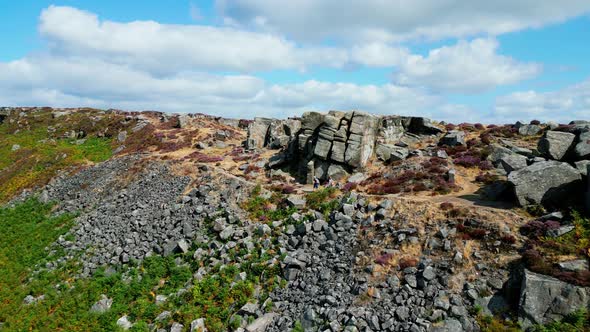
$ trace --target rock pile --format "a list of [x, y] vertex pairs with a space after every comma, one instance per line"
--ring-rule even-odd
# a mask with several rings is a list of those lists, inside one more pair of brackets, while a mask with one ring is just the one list
[[[583, 178], [587, 175], [588, 158], [590, 131], [590, 124], [582, 121], [574, 121], [567, 126], [557, 127], [546, 126], [546, 130], [538, 142], [536, 151], [510, 146], [505, 147], [495, 146], [494, 151], [490, 156], [491, 161], [500, 166], [508, 175], [508, 181], [512, 185], [518, 204], [522, 206], [535, 205], [543, 205], [550, 208], [563, 207], [563, 202], [580, 203], [583, 195], [579, 195], [580, 192], [588, 192], [588, 188], [584, 188]], [[535, 131], [535, 135], [541, 131]]]
[[[76, 253], [82, 252], [83, 276], [88, 276], [100, 266], [126, 264], [133, 260], [138, 261], [152, 254], [168, 255], [174, 252], [186, 252], [191, 244], [203, 231], [204, 220], [216, 216], [238, 198], [242, 183], [233, 179], [220, 179], [226, 182], [217, 186], [203, 185], [183, 195], [190, 181], [189, 177], [173, 175], [166, 163], [152, 163], [140, 166], [141, 170], [127, 184], [120, 176], [137, 166], [137, 157], [126, 157], [112, 160], [84, 170], [72, 176], [56, 180], [41, 195], [43, 199], [63, 202], [60, 208], [64, 211], [85, 211], [77, 220], [76, 224], [70, 232], [74, 236], [74, 240], [67, 240], [67, 236], [60, 237], [57, 244], [66, 250], [67, 255], [60, 260], [66, 260], [74, 257]], [[56, 263], [48, 263], [48, 269]]]
[[[391, 201], [384, 201], [378, 205], [370, 204], [364, 199], [354, 194], [345, 199], [340, 210], [327, 218], [320, 214], [296, 226], [288, 226], [279, 239], [279, 245], [286, 254], [283, 264], [284, 278], [289, 281], [286, 288], [278, 289], [270, 295], [280, 315], [275, 320], [270, 331], [287, 331], [298, 321], [306, 331], [429, 331], [439, 326], [455, 326], [457, 331], [477, 331], [474, 319], [468, 309], [477, 303], [495, 312], [500, 308], [492, 302], [492, 297], [479, 297], [483, 293], [491, 294], [498, 293], [504, 286], [508, 273], [501, 270], [489, 270], [484, 264], [480, 264], [481, 276], [476, 283], [467, 283], [457, 291], [450, 288], [450, 278], [463, 261], [462, 253], [453, 251], [453, 239], [457, 231], [449, 226], [433, 229], [433, 237], [418, 234], [417, 229], [409, 226], [399, 215], [389, 218], [393, 213]], [[378, 273], [388, 266], [390, 260], [400, 255], [399, 248], [406, 245], [428, 248], [397, 272]], [[376, 259], [372, 253], [379, 249], [383, 250]], [[386, 243], [390, 243], [390, 249], [382, 249]]]

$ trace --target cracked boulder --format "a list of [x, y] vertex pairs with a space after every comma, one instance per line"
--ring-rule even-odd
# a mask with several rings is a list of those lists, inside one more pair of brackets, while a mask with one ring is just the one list
[[525, 206], [533, 204], [552, 205], [562, 205], [565, 199], [579, 193], [576, 191], [581, 183], [581, 176], [578, 170], [566, 163], [555, 161], [545, 161], [532, 164], [532, 165], [510, 173], [507, 180], [513, 185], [515, 194], [518, 202], [521, 206]]
[[588, 288], [580, 287], [570, 284], [552, 277], [535, 273], [525, 270], [521, 288], [521, 293], [519, 303], [519, 320], [524, 330], [536, 324], [545, 324], [556, 320], [560, 320], [578, 309], [587, 307], [590, 303], [590, 297], [588, 292]]

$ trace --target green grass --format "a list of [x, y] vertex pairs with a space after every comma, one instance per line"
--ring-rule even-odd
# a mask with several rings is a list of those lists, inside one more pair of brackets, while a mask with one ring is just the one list
[[[51, 216], [52, 204], [43, 204], [33, 198], [12, 207], [0, 208], [0, 292], [0, 322], [4, 322], [4, 331], [117, 331], [116, 320], [126, 314], [135, 325], [133, 331], [147, 331], [148, 324], [154, 323], [156, 316], [166, 309], [173, 314], [170, 320], [189, 326], [192, 320], [203, 317], [210, 332], [222, 331], [239, 323], [239, 318], [235, 315], [242, 305], [250, 301], [254, 301], [255, 289], [259, 289], [262, 295], [257, 299], [262, 303], [272, 289], [278, 285], [279, 264], [268, 264], [273, 256], [271, 252], [263, 252], [259, 243], [252, 252], [236, 247], [229, 253], [233, 260], [241, 263], [239, 268], [235, 265], [217, 266], [200, 280], [194, 282], [195, 288], [178, 296], [171, 296], [165, 304], [155, 305], [155, 295], [170, 295], [184, 287], [198, 268], [204, 264], [208, 264], [208, 258], [203, 262], [192, 259], [190, 250], [183, 258], [191, 264], [177, 265], [174, 256], [164, 257], [157, 255], [146, 258], [142, 263], [124, 267], [119, 266], [117, 271], [108, 274], [100, 270], [90, 278], [75, 278], [81, 269], [75, 259], [53, 271], [33, 274], [34, 267], [56, 259], [61, 253], [50, 256], [46, 248], [73, 225], [74, 215]], [[112, 309], [104, 314], [95, 314], [88, 311], [100, 297], [102, 293], [113, 299]], [[28, 295], [37, 296], [44, 295], [45, 299], [35, 304], [23, 306], [23, 299]], [[235, 279], [240, 272], [246, 272], [245, 280]], [[165, 328], [167, 322], [158, 325]]]
[[585, 332], [590, 331], [590, 318], [586, 310], [579, 310], [565, 317], [560, 321], [556, 321], [545, 325], [539, 326], [534, 327], [533, 331], [538, 332], [560, 332], [564, 331], [573, 332]]
[[333, 187], [328, 187], [317, 190], [306, 195], [306, 206], [311, 209], [319, 211], [325, 215], [329, 215], [331, 212], [339, 207], [340, 203], [338, 199], [336, 199], [338, 195], [338, 190]]
[[[5, 202], [24, 189], [45, 184], [61, 169], [84, 164], [88, 162], [99, 162], [109, 159], [112, 155], [113, 138], [100, 137], [88, 135], [83, 143], [77, 144], [76, 139], [62, 138], [62, 134], [53, 134], [48, 132], [48, 126], [62, 121], [64, 125], [70, 123], [64, 117], [58, 120], [50, 120], [47, 115], [42, 113], [37, 117], [30, 118], [29, 127], [15, 129], [14, 124], [4, 123], [0, 125], [0, 181], [3, 185], [0, 191], [0, 203]], [[83, 122], [85, 114], [80, 114], [75, 116], [79, 122]], [[20, 149], [12, 151], [13, 145], [19, 145]]]
[[251, 198], [243, 203], [242, 207], [250, 214], [250, 218], [254, 220], [269, 222], [278, 220], [282, 220], [290, 217], [293, 213], [297, 212], [297, 208], [288, 206], [284, 195], [277, 192], [273, 192], [270, 198], [265, 198], [260, 195], [261, 189], [260, 185], [256, 186], [251, 194]]

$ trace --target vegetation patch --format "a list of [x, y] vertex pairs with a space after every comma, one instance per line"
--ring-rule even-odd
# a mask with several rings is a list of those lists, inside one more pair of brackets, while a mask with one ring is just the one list
[[297, 208], [289, 206], [283, 193], [276, 191], [271, 193], [269, 197], [265, 197], [261, 195], [261, 186], [257, 185], [253, 190], [251, 194], [251, 198], [242, 204], [242, 208], [250, 214], [250, 218], [254, 220], [263, 221], [267, 222], [286, 219], [296, 212], [297, 212]]
[[306, 195], [306, 206], [311, 209], [321, 212], [325, 215], [329, 215], [329, 214], [340, 206], [340, 202], [337, 198], [339, 195], [339, 190], [334, 187], [327, 187], [311, 192]]
[[432, 157], [413, 165], [412, 169], [402, 168], [396, 169], [397, 164], [392, 171], [386, 173], [378, 172], [372, 174], [360, 184], [364, 186], [367, 193], [380, 195], [387, 194], [392, 194], [431, 191], [435, 194], [447, 194], [458, 189], [455, 183], [449, 181], [447, 174], [449, 168], [448, 162], [444, 159], [436, 157]]
[[556, 265], [564, 257], [576, 257], [587, 260], [590, 252], [590, 219], [581, 216], [578, 212], [573, 212], [571, 217], [574, 230], [557, 237], [550, 236], [548, 232], [556, 230], [562, 226], [558, 221], [551, 220], [545, 221], [534, 220], [521, 227], [521, 233], [528, 237], [522, 252], [523, 261], [528, 268], [533, 271], [539, 273], [553, 276], [564, 281], [584, 286], [590, 286], [590, 271], [579, 271], [573, 272], [560, 270]]
[[0, 192], [0, 203], [6, 202], [24, 189], [37, 187], [45, 184], [62, 169], [83, 165], [89, 162], [100, 162], [111, 158], [116, 133], [114, 129], [121, 130], [126, 126], [120, 123], [125, 121], [123, 116], [110, 113], [102, 113], [102, 117], [94, 118], [99, 111], [83, 110], [59, 117], [59, 121], [53, 119], [53, 112], [46, 110], [27, 113], [27, 117], [17, 117], [13, 114], [0, 125], [0, 182], [3, 188]]

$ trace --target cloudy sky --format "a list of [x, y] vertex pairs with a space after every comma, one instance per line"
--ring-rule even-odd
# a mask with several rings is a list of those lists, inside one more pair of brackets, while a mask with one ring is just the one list
[[231, 117], [250, 118], [256, 116], [288, 117], [298, 115], [307, 110], [359, 109], [382, 114], [424, 115], [438, 120], [498, 123], [536, 119], [565, 121], [590, 118], [590, 0], [541, 1], [537, 0], [507, 0], [485, 1], [461, 0], [279, 0], [109, 1], [1, 1], [0, 14], [0, 106], [15, 106], [93, 107], [176, 112], [201, 112]]

